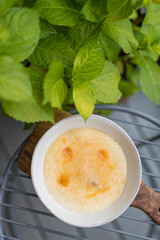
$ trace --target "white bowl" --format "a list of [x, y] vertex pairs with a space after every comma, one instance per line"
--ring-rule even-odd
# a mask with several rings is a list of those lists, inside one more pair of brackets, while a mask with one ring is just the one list
[[[69, 224], [80, 227], [92, 227], [102, 225], [108, 223], [112, 221], [122, 214], [129, 206], [131, 204], [137, 193], [141, 184], [142, 172], [140, 157], [136, 148], [133, 142], [126, 132], [119, 126], [112, 121], [105, 118], [97, 115], [93, 115], [87, 120], [86, 125], [83, 119], [80, 115], [75, 115], [62, 120], [57, 123], [46, 132], [39, 141], [34, 151], [32, 159], [31, 171], [31, 175], [34, 187], [37, 194], [43, 203], [48, 209], [52, 213], [57, 217], [63, 221]], [[103, 131], [117, 141], [123, 150], [126, 157], [127, 163], [127, 178], [126, 183], [122, 192], [117, 200], [109, 207], [101, 211], [95, 213], [87, 214], [82, 214], [70, 211], [66, 209], [54, 200], [52, 196], [49, 193], [46, 187], [44, 182], [43, 171], [43, 166], [46, 152], [53, 141], [60, 135], [67, 130], [80, 127], [87, 127], [92, 128]]]

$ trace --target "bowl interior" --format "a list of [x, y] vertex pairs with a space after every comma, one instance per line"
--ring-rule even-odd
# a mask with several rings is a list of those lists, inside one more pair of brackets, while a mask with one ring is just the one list
[[[139, 155], [137, 150], [134, 144], [130, 138], [123, 129], [113, 122], [105, 118], [96, 115], [92, 115], [85, 124], [83, 119], [80, 115], [76, 115], [65, 119], [56, 124], [47, 131], [39, 141], [34, 151], [33, 157], [32, 159], [31, 174], [34, 187], [39, 197], [43, 203], [52, 213], [63, 221], [76, 226], [83, 227], [91, 227], [101, 225], [109, 222], [113, 220], [123, 213], [128, 207], [131, 203], [135, 197], [137, 193], [140, 186], [141, 180], [141, 163]], [[56, 202], [51, 196], [45, 186], [43, 175], [43, 167], [46, 151], [47, 153], [48, 148], [55, 139], [64, 132], [70, 129], [77, 128], [80, 127], [85, 127], [94, 128], [102, 131], [106, 133], [115, 139], [119, 144], [123, 150], [126, 157], [127, 163], [127, 178], [125, 186], [121, 194], [117, 200], [110, 207], [98, 212], [90, 214], [81, 214], [69, 211]]]

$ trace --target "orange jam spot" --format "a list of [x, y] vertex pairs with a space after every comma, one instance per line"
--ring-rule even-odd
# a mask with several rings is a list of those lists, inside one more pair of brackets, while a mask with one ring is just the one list
[[65, 145], [66, 141], [66, 138], [64, 137], [63, 136], [62, 141]]
[[98, 157], [102, 160], [103, 160], [107, 158], [108, 158], [108, 153], [104, 150], [99, 150], [97, 151]]
[[63, 166], [69, 163], [70, 161], [70, 159], [66, 159], [62, 162], [62, 166]]
[[87, 191], [91, 191], [91, 186], [90, 185], [86, 185], [86, 187]]
[[109, 169], [112, 170], [114, 169], [114, 166], [110, 165], [109, 164]]
[[72, 175], [75, 177], [80, 177], [81, 175], [81, 173], [80, 172], [76, 172]]
[[73, 152], [72, 152], [71, 148], [67, 147], [62, 151], [62, 156], [66, 159], [71, 160], [73, 156]]
[[98, 195], [99, 194], [101, 194], [109, 190], [110, 188], [110, 186], [108, 186], [104, 188], [99, 190], [100, 191], [97, 191], [91, 194], [85, 196], [86, 199], [94, 197]]
[[59, 186], [66, 187], [69, 185], [69, 176], [67, 174], [64, 174], [60, 175], [57, 179], [57, 183]]

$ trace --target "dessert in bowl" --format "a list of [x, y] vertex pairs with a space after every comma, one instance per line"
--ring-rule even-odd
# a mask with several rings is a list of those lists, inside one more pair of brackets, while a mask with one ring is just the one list
[[79, 114], [65, 119], [56, 124], [47, 131], [38, 143], [34, 151], [32, 162], [31, 173], [34, 187], [39, 197], [46, 207], [56, 216], [67, 223], [81, 227], [91, 227], [101, 225], [110, 222], [116, 218], [126, 210], [133, 200], [138, 192], [141, 181], [141, 164], [138, 152], [134, 144], [125, 131], [112, 121], [100, 116], [92, 115], [85, 124], [83, 119]]
[[63, 133], [51, 144], [46, 154], [44, 164], [44, 178], [45, 184], [49, 192], [56, 201], [69, 210], [81, 213], [92, 213], [103, 209], [110, 206], [118, 197], [122, 191], [126, 182], [127, 170], [127, 166], [125, 156], [119, 144], [112, 138], [103, 132], [96, 129], [86, 128], [75, 128]]

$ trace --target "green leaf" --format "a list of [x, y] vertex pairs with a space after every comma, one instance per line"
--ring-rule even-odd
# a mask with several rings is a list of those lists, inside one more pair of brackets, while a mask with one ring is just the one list
[[7, 40], [5, 43], [5, 45], [0, 43], [0, 53], [5, 55], [9, 55], [10, 56], [17, 61], [22, 61], [28, 57], [34, 50], [38, 42], [39, 38], [40, 31], [39, 24], [39, 20], [38, 13], [34, 10], [22, 8], [13, 8], [9, 9], [4, 17], [4, 21], [7, 27], [8, 32], [9, 30], [9, 35]]
[[34, 65], [44, 68], [48, 68], [50, 62], [56, 59], [62, 60], [65, 66], [69, 66], [72, 65], [73, 61], [74, 61], [75, 53], [71, 47], [71, 45], [69, 41], [61, 34], [54, 34], [40, 40], [38, 45], [33, 53], [29, 58], [29, 61]]
[[154, 52], [160, 55], [160, 39], [158, 40], [157, 40], [153, 43], [152, 48]]
[[100, 39], [102, 48], [104, 51], [106, 58], [111, 61], [115, 61], [118, 57], [120, 50], [120, 49], [119, 45], [115, 42], [108, 36], [102, 32], [101, 31]]
[[107, 15], [106, 2], [105, 0], [98, 0], [100, 1], [94, 0], [88, 0], [84, 6], [81, 12], [85, 19], [93, 22], [97, 22], [104, 18]]
[[132, 20], [136, 20], [138, 17], [138, 12], [135, 10], [134, 9], [132, 13], [129, 17], [129, 19]]
[[91, 41], [98, 39], [99, 33], [101, 29], [99, 24], [86, 21], [85, 22], [81, 22], [77, 24], [72, 28], [69, 31], [68, 37], [71, 42], [73, 47], [76, 51], [80, 48], [85, 44]]
[[119, 58], [114, 62], [114, 63], [118, 70], [121, 75], [125, 74], [124, 73], [125, 68], [124, 70], [124, 64], [123, 59]]
[[118, 0], [114, 0], [114, 3], [113, 0], [108, 0], [107, 3], [107, 7], [109, 15], [111, 19], [111, 20], [115, 21], [123, 19], [129, 17], [132, 13], [134, 9], [138, 9], [141, 5], [143, 1], [144, 0], [124, 0], [122, 1]]
[[33, 127], [34, 123], [26, 123], [25, 121], [23, 130], [28, 130]]
[[130, 81], [135, 84], [137, 84], [139, 77], [139, 71], [136, 69], [138, 68], [136, 68], [132, 65], [128, 63], [126, 65], [126, 78]]
[[153, 25], [153, 26], [155, 29], [155, 38], [158, 39], [160, 38], [160, 6], [156, 4], [149, 2], [148, 1], [147, 8], [147, 12], [144, 19], [143, 24], [149, 24]]
[[123, 97], [127, 97], [136, 93], [137, 93], [138, 89], [139, 90], [138, 86], [134, 83], [125, 81], [121, 80], [123, 81], [120, 81], [119, 86], [120, 92], [121, 90], [122, 94]]
[[23, 7], [23, 0], [15, 0], [14, 5], [13, 3], [13, 7]]
[[0, 15], [1, 15], [5, 14], [6, 10], [12, 6], [16, 0], [0, 0]]
[[149, 99], [153, 102], [160, 105], [160, 83], [159, 79], [160, 73], [160, 68], [152, 59], [148, 57], [144, 57], [144, 60], [143, 58], [140, 74], [140, 85], [143, 92], [147, 97]]
[[103, 31], [114, 41], [118, 44], [119, 44], [125, 53], [134, 53], [135, 49], [137, 49], [138, 45], [138, 43], [133, 33], [132, 26], [130, 20], [126, 19], [116, 22], [111, 22], [107, 17], [102, 26]]
[[134, 65], [139, 66], [141, 65], [142, 60], [141, 53], [140, 55], [139, 51], [140, 50], [136, 51], [136, 54], [131, 56], [130, 60], [129, 58], [129, 63]]
[[8, 56], [0, 56], [0, 96], [2, 99], [19, 102], [24, 101], [31, 99], [32, 99], [32, 92], [31, 85], [29, 81], [29, 75], [27, 71], [22, 64], [18, 63], [16, 63], [13, 59]]
[[160, 5], [160, 0], [150, 0], [151, 2], [156, 4]]
[[9, 30], [7, 28], [6, 23], [5, 23], [3, 18], [0, 18], [0, 45], [1, 47], [5, 46], [6, 41], [8, 40], [9, 34]]
[[81, 115], [86, 121], [88, 118], [92, 113], [94, 109], [95, 104], [95, 100], [93, 92], [91, 88], [85, 83], [79, 87], [73, 88], [73, 97], [74, 103], [76, 107], [76, 108]]
[[118, 101], [121, 96], [121, 92], [119, 91], [118, 86], [120, 79], [120, 74], [116, 66], [109, 61], [105, 61], [105, 63], [104, 67], [102, 71], [95, 79], [91, 80], [91, 84], [93, 88], [94, 93], [96, 100], [97, 100], [104, 103], [114, 103]]
[[106, 0], [97, 0], [99, 1], [95, 0], [91, 0], [92, 9], [95, 13], [100, 19], [104, 19], [104, 17], [108, 14], [106, 6]]
[[37, 9], [40, 13], [41, 18], [45, 19], [49, 22], [55, 25], [60, 25], [69, 26], [78, 23], [79, 19], [80, 12], [79, 11], [77, 8], [77, 6], [74, 1], [64, 0], [39, 0], [35, 3], [34, 8]]
[[143, 0], [143, 6], [147, 7], [146, 6], [149, 0]]
[[80, 49], [75, 59], [72, 74], [73, 77], [72, 80], [75, 86], [79, 85], [96, 77], [101, 71], [104, 65], [104, 61], [105, 61], [103, 52], [101, 48], [97, 42], [95, 41], [94, 41], [87, 44]]
[[43, 96], [43, 82], [44, 74], [32, 68], [33, 69], [29, 69], [30, 76], [32, 88], [33, 90], [33, 94], [35, 101], [30, 101], [22, 102], [18, 103], [9, 101], [2, 101], [2, 105], [5, 111], [9, 116], [21, 121], [29, 123], [32, 122], [32, 123], [40, 121], [50, 121], [54, 124], [54, 110], [48, 105], [43, 106], [42, 104]]
[[52, 25], [48, 22], [46, 20], [40, 19], [40, 39], [44, 38], [51, 35], [51, 34], [55, 34], [56, 32]]
[[37, 0], [23, 0], [23, 6], [25, 7], [32, 8]]
[[149, 41], [147, 36], [143, 33], [139, 31], [140, 32], [136, 31], [135, 33], [135, 37], [138, 42], [138, 48], [140, 49], [144, 49], [142, 50], [147, 49], [148, 49], [149, 45]]
[[132, 28], [135, 33], [135, 31], [139, 32], [140, 30], [140, 26], [138, 26], [132, 22]]
[[146, 50], [138, 50], [139, 54], [144, 57], [148, 57], [151, 58], [156, 62], [157, 61], [159, 57], [158, 54], [152, 51]]
[[147, 36], [148, 39], [150, 44], [152, 44], [155, 40], [156, 33], [155, 30], [154, 26], [150, 24], [143, 24], [140, 31]]
[[67, 35], [70, 28], [68, 26], [64, 26], [54, 25], [54, 28], [57, 33], [61, 33], [62, 34], [66, 37], [66, 35]]
[[52, 107], [60, 108], [61, 109], [63, 103], [67, 95], [67, 87], [63, 79], [64, 73], [64, 66], [62, 62], [57, 60], [50, 63], [48, 72], [47, 73], [44, 80], [44, 103], [50, 102]]
[[69, 88], [67, 94], [64, 104], [65, 106], [66, 104], [73, 105], [74, 104], [73, 99], [73, 88]]
[[86, 82], [78, 87], [74, 87], [73, 90], [73, 99], [76, 107], [79, 113], [83, 116], [85, 120], [92, 114], [94, 108], [95, 102], [95, 100], [97, 100], [104, 103], [114, 103], [118, 101], [121, 96], [121, 94], [119, 90], [118, 91], [118, 86], [120, 79], [120, 75], [115, 65], [108, 61], [106, 61], [103, 69], [99, 75], [96, 78]]
[[83, 5], [86, 3], [86, 0], [76, 0], [77, 3]]
[[87, 20], [94, 22], [98, 22], [100, 20], [93, 10], [92, 8], [91, 1], [92, 0], [88, 0], [84, 6], [81, 13], [82, 13], [82, 16]]
[[138, 39], [139, 45], [139, 49], [144, 51], [141, 52], [142, 57], [143, 56], [148, 56], [155, 60], [155, 62], [158, 58], [158, 56], [154, 51], [152, 47], [152, 45], [155, 41], [155, 35], [156, 35], [154, 26], [150, 24], [143, 24], [140, 30], [141, 31], [136, 34], [135, 34], [137, 39], [137, 34], [139, 34], [141, 36], [141, 40], [140, 42], [138, 38], [137, 41]]

